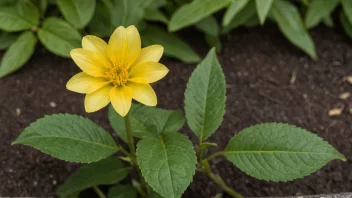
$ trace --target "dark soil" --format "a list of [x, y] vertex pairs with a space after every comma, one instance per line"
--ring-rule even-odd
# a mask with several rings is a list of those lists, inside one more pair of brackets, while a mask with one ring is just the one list
[[[219, 144], [219, 149], [224, 148], [230, 138], [242, 129], [251, 125], [264, 122], [285, 122], [306, 128], [324, 138], [348, 158], [347, 162], [333, 161], [316, 173], [304, 178], [292, 182], [280, 183], [261, 181], [248, 176], [221, 157], [213, 160], [213, 170], [226, 179], [226, 183], [245, 196], [276, 196], [330, 193], [352, 191], [352, 116], [346, 109], [342, 115], [334, 117], [327, 116], [330, 108], [344, 104], [347, 109], [351, 102], [338, 100], [338, 95], [342, 92], [352, 92], [352, 86], [344, 81], [344, 77], [352, 74], [352, 50], [351, 41], [338, 30], [319, 28], [312, 32], [320, 59], [315, 62], [291, 45], [275, 27], [261, 29], [239, 30], [222, 38], [223, 42], [223, 51], [218, 55], [224, 70], [228, 86], [227, 93], [227, 109], [224, 121], [218, 132], [208, 140]], [[54, 196], [57, 188], [79, 165], [58, 160], [26, 146], [10, 146], [10, 144], [28, 124], [47, 114], [64, 112], [85, 115], [112, 132], [108, 122], [106, 109], [92, 114], [85, 114], [83, 106], [84, 96], [66, 90], [65, 85], [69, 78], [79, 71], [72, 60], [57, 57], [47, 52], [43, 48], [39, 48], [26, 66], [11, 76], [0, 80], [0, 196]], [[170, 72], [165, 79], [154, 85], [159, 99], [159, 107], [171, 109], [179, 108], [183, 109], [183, 94], [188, 79], [195, 66], [164, 58], [162, 62], [169, 67]], [[210, 197], [222, 191], [204, 175], [197, 172], [193, 183], [185, 193], [183, 197]], [[193, 44], [203, 56], [208, 50], [206, 45], [193, 40]], [[196, 138], [186, 126], [183, 131], [196, 143]], [[290, 85], [291, 75], [296, 72], [297, 76], [295, 83]]]

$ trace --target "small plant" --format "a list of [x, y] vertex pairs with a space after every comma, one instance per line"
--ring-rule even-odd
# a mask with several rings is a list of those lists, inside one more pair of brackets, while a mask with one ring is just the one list
[[[82, 48], [72, 50], [71, 55], [76, 64], [83, 70], [67, 83], [67, 88], [73, 91], [86, 94], [85, 105], [87, 112], [97, 111], [110, 103], [108, 117], [112, 126], [121, 140], [128, 144], [128, 150], [121, 143], [117, 144], [107, 131], [86, 118], [77, 115], [61, 114], [46, 116], [27, 127], [13, 143], [30, 146], [59, 159], [72, 162], [87, 163], [70, 176], [57, 192], [59, 197], [77, 197], [81, 191], [92, 187], [101, 198], [106, 197], [98, 185], [113, 185], [109, 190], [107, 197], [118, 197], [123, 196], [133, 198], [138, 194], [142, 197], [180, 197], [190, 184], [196, 171], [207, 175], [231, 196], [238, 198], [242, 196], [224, 182], [222, 178], [212, 172], [209, 163], [215, 157], [224, 156], [241, 170], [256, 178], [271, 181], [289, 181], [306, 176], [316, 171], [332, 160], [337, 159], [345, 160], [344, 156], [318, 136], [303, 129], [291, 125], [279, 123], [265, 123], [252, 126], [241, 131], [231, 139], [225, 149], [207, 156], [203, 155], [209, 148], [218, 146], [213, 142], [206, 142], [207, 138], [214, 134], [222, 122], [225, 111], [226, 93], [226, 85], [224, 75], [213, 48], [204, 60], [199, 64], [190, 77], [185, 93], [185, 119], [180, 110], [167, 110], [154, 107], [157, 103], [156, 95], [149, 84], [163, 78], [169, 70], [158, 62], [164, 52], [161, 45], [153, 45], [141, 49], [141, 42], [138, 31], [133, 25], [126, 28], [120, 27], [115, 30], [108, 44], [96, 36], [85, 36], [82, 41]], [[188, 138], [179, 132], [186, 122], [199, 140], [196, 149]], [[132, 104], [133, 99], [143, 104]], [[129, 173], [134, 173], [130, 178], [126, 178]]]

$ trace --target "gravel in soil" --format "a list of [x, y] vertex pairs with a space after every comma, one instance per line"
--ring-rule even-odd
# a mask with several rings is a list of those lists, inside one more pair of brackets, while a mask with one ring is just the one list
[[[347, 162], [333, 161], [319, 171], [302, 179], [285, 183], [279, 183], [257, 180], [245, 174], [221, 157], [212, 160], [212, 167], [215, 172], [223, 177], [227, 184], [246, 196], [281, 196], [331, 193], [352, 191], [352, 127], [351, 123], [352, 115], [347, 111], [352, 102], [351, 98], [344, 101], [338, 95], [343, 92], [352, 92], [352, 87], [343, 78], [352, 74], [352, 51], [351, 42], [341, 31], [320, 27], [312, 32], [319, 57], [318, 61], [313, 61], [285, 40], [276, 28], [241, 29], [223, 37], [223, 51], [218, 55], [227, 79], [227, 108], [223, 124], [209, 140], [218, 143], [219, 147], [209, 152], [214, 152], [225, 147], [230, 138], [244, 128], [254, 124], [266, 122], [284, 122], [302, 127], [316, 133], [330, 143], [347, 157]], [[92, 114], [85, 113], [83, 105], [84, 96], [65, 89], [65, 84], [78, 70], [72, 60], [56, 57], [40, 47], [26, 66], [11, 76], [0, 79], [0, 196], [32, 196], [41, 197], [55, 196], [55, 192], [59, 185], [80, 165], [55, 159], [32, 148], [19, 145], [13, 146], [9, 145], [27, 125], [46, 114], [63, 113], [79, 114], [88, 117], [108, 130], [116, 137], [108, 122], [106, 109]], [[153, 85], [158, 95], [159, 107], [170, 109], [183, 108], [183, 95], [187, 81], [195, 66], [166, 58], [161, 61], [170, 68], [170, 72], [166, 78]], [[192, 184], [184, 194], [184, 197], [210, 197], [220, 192], [220, 188], [201, 173], [197, 173]], [[187, 39], [191, 41], [198, 51], [204, 56], [209, 49], [204, 43], [193, 39], [191, 34]], [[340, 115], [332, 117], [328, 115], [328, 111], [337, 106], [344, 106], [345, 110]], [[183, 131], [195, 144], [197, 139], [185, 125]]]

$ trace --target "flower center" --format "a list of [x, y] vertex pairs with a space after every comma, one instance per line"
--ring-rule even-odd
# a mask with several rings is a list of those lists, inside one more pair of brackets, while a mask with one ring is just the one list
[[127, 82], [128, 78], [128, 73], [127, 68], [126, 70], [123, 66], [113, 65], [115, 66], [110, 66], [106, 72], [105, 73], [105, 77], [110, 80], [110, 82], [114, 84], [115, 86], [119, 86], [125, 84]]

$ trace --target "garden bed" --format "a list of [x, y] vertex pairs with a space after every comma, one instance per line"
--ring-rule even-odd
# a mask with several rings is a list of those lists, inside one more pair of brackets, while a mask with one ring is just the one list
[[[352, 86], [343, 79], [352, 73], [352, 48], [350, 39], [337, 29], [318, 28], [312, 32], [319, 57], [318, 61], [312, 60], [290, 44], [275, 27], [268, 27], [263, 29], [240, 29], [222, 38], [223, 49], [219, 56], [227, 81], [227, 110], [223, 124], [217, 133], [208, 140], [218, 143], [219, 148], [224, 148], [230, 138], [241, 129], [257, 123], [268, 122], [285, 122], [305, 128], [318, 134], [346, 156], [347, 162], [333, 161], [316, 173], [304, 178], [292, 182], [280, 183], [261, 181], [246, 175], [224, 159], [216, 158], [212, 161], [213, 170], [224, 178], [225, 182], [245, 196], [285, 196], [334, 193], [352, 191], [352, 162], [350, 157], [352, 153], [352, 115], [346, 110], [340, 116], [332, 117], [328, 116], [329, 109], [343, 105], [348, 109], [352, 99], [345, 101], [338, 99], [338, 95], [343, 92], [352, 92]], [[42, 48], [38, 48], [30, 62], [22, 69], [14, 74], [0, 80], [0, 196], [54, 196], [57, 188], [79, 165], [58, 160], [27, 146], [10, 146], [11, 143], [28, 124], [47, 114], [64, 112], [84, 115], [113, 132], [108, 123], [106, 110], [90, 114], [85, 113], [83, 105], [84, 96], [66, 90], [65, 85], [69, 78], [79, 71], [72, 60], [57, 57], [49, 53]], [[154, 85], [158, 96], [159, 106], [170, 109], [183, 108], [183, 95], [187, 81], [195, 66], [165, 58], [161, 61], [170, 68], [170, 72], [167, 77]], [[210, 197], [220, 192], [220, 188], [213, 183], [204, 175], [197, 173], [192, 184], [184, 194], [184, 197]], [[200, 40], [194, 40], [190, 34], [188, 40], [204, 56], [209, 48]], [[196, 138], [185, 125], [183, 131], [195, 142]], [[291, 77], [296, 73], [296, 81], [290, 85]]]

